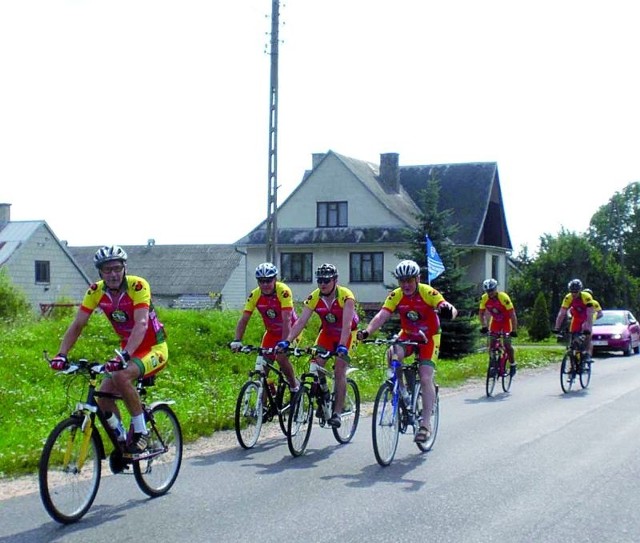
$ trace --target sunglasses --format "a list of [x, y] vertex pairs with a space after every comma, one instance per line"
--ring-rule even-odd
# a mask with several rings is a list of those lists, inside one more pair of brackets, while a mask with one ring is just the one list
[[257, 280], [259, 284], [267, 284], [272, 282], [276, 279], [274, 278], [261, 278]]
[[329, 284], [332, 280], [333, 282], [333, 278], [317, 278], [317, 283], [320, 284]]
[[123, 271], [125, 266], [121, 265], [116, 265], [118, 266], [111, 266], [109, 267], [105, 266], [100, 269], [100, 271], [104, 274], [115, 273], [119, 273]]

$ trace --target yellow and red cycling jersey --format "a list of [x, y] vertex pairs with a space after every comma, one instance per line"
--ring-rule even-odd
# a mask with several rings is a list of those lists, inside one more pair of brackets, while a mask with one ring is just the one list
[[421, 331], [429, 338], [440, 333], [440, 324], [438, 316], [435, 310], [441, 302], [445, 301], [441, 293], [429, 285], [418, 283], [416, 292], [410, 296], [405, 296], [400, 287], [392, 291], [387, 297], [381, 309], [392, 313], [397, 311], [400, 317], [400, 322], [402, 330], [402, 337], [415, 341], [422, 341]]
[[479, 306], [480, 311], [486, 310], [490, 315], [489, 330], [492, 332], [502, 331], [508, 333], [512, 331], [511, 319], [511, 315], [514, 310], [513, 304], [508, 294], [504, 292], [498, 292], [496, 298], [490, 298], [486, 292], [482, 295]]
[[[336, 284], [336, 288], [335, 298], [330, 307], [321, 296], [319, 289], [315, 289], [304, 302], [304, 306], [315, 312], [320, 317], [321, 325], [320, 336], [335, 343], [339, 343], [342, 330], [343, 312], [346, 300], [351, 299], [355, 301], [355, 297], [350, 289]], [[356, 331], [359, 319], [355, 311], [350, 328], [352, 331]]]
[[571, 319], [569, 331], [572, 332], [579, 332], [582, 328], [583, 323], [586, 321], [588, 308], [593, 306], [593, 297], [587, 292], [581, 291], [579, 296], [575, 297], [571, 293], [567, 293], [562, 302], [561, 307], [570, 312]]
[[243, 311], [251, 315], [255, 309], [259, 312], [262, 318], [265, 328], [265, 332], [261, 346], [267, 348], [274, 347], [277, 342], [282, 340], [284, 318], [289, 318], [291, 325], [298, 319], [294, 309], [292, 292], [288, 286], [281, 282], [276, 282], [274, 293], [266, 297], [258, 286], [250, 294], [245, 304]]
[[163, 325], [159, 321], [152, 304], [149, 284], [145, 279], [136, 276], [125, 275], [126, 286], [125, 290], [114, 295], [108, 291], [102, 279], [90, 286], [83, 299], [80, 309], [90, 314], [99, 307], [109, 320], [114, 330], [121, 337], [121, 347], [124, 348], [134, 326], [134, 309], [148, 307], [149, 311], [148, 326], [142, 344], [133, 355], [142, 356], [154, 346], [165, 341], [166, 337]]

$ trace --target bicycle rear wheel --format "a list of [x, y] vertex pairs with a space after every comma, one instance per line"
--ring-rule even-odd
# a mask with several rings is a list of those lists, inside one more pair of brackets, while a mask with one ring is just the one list
[[502, 356], [503, 358], [500, 363], [500, 367], [504, 369], [501, 379], [502, 388], [505, 393], [509, 392], [512, 382], [513, 377], [510, 366], [508, 356], [505, 352]]
[[241, 446], [246, 449], [250, 449], [257, 443], [261, 430], [263, 419], [263, 407], [262, 400], [260, 396], [260, 383], [257, 381], [247, 381], [241, 388], [236, 404], [234, 423], [237, 440]]
[[63, 524], [68, 524], [78, 521], [90, 508], [96, 496], [99, 487], [101, 475], [101, 443], [94, 428], [88, 440], [85, 454], [83, 450], [86, 437], [81, 428], [83, 419], [72, 417], [59, 423], [50, 434], [44, 446], [39, 463], [39, 487], [41, 499], [46, 510], [53, 519]]
[[[426, 452], [432, 449], [437, 436], [439, 425], [439, 390], [437, 385], [435, 385], [435, 398], [433, 406], [427, 426], [432, 430], [429, 437], [424, 443], [415, 443], [421, 451]], [[423, 397], [419, 382], [416, 387], [417, 400], [416, 403], [416, 416], [417, 426], [424, 425], [423, 415], [424, 411], [423, 406]]]
[[335, 439], [342, 444], [348, 443], [354, 435], [358, 425], [360, 414], [360, 394], [356, 383], [351, 379], [347, 379], [347, 383], [344, 406], [340, 416], [341, 424], [339, 428], [332, 428]]
[[496, 384], [498, 377], [498, 371], [499, 361], [494, 353], [490, 353], [489, 360], [486, 377], [486, 394], [488, 397], [492, 397]]
[[[166, 493], [173, 485], [178, 475], [181, 465], [183, 445], [181, 428], [177, 417], [171, 408], [165, 404], [158, 404], [151, 410], [149, 423], [150, 429], [148, 450], [141, 459], [133, 462], [133, 470], [136, 481], [140, 489], [150, 497], [157, 497]], [[148, 453], [149, 457], [145, 457]]]
[[313, 408], [311, 396], [308, 389], [302, 385], [292, 399], [290, 416], [288, 420], [287, 439], [288, 448], [293, 456], [296, 457], [303, 454], [308, 443], [312, 427], [313, 419]]
[[393, 388], [390, 382], [385, 382], [380, 387], [375, 398], [372, 420], [372, 437], [374, 453], [377, 461], [381, 466], [386, 466], [390, 465], [395, 455], [398, 443], [399, 435], [399, 418], [398, 397], [394, 399]]
[[564, 393], [568, 393], [572, 389], [575, 379], [576, 375], [574, 370], [572, 370], [572, 366], [570, 353], [566, 352], [563, 358], [560, 369], [560, 375], [561, 387]]
[[590, 383], [591, 375], [591, 363], [583, 359], [581, 364], [582, 368], [580, 375], [580, 383], [582, 388], [584, 389], [588, 387]]

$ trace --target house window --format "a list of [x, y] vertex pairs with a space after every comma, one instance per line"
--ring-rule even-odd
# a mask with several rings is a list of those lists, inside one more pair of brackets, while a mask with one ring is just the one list
[[371, 253], [350, 253], [350, 282], [383, 282], [383, 272], [384, 260], [382, 252], [375, 252]]
[[35, 261], [35, 283], [50, 283], [50, 261]]
[[317, 202], [317, 227], [346, 227], [348, 224], [348, 210], [347, 201], [342, 202]]
[[312, 282], [312, 253], [282, 253], [280, 260], [280, 277], [287, 282]]
[[499, 266], [499, 256], [496, 255], [492, 255], [491, 260], [492, 277], [496, 279], [498, 281], [500, 281]]

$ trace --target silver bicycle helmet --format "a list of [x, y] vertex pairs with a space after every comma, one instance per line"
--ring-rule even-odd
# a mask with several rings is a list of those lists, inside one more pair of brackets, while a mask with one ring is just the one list
[[414, 277], [419, 277], [421, 272], [420, 267], [415, 261], [411, 260], [403, 260], [397, 264], [393, 275], [399, 280], [402, 279], [406, 279]]
[[486, 279], [483, 283], [483, 290], [486, 292], [495, 290], [498, 286], [498, 281], [493, 278], [488, 278], [490, 279]]
[[127, 253], [119, 246], [113, 245], [111, 246], [105, 246], [99, 249], [95, 254], [93, 260], [95, 267], [99, 269], [106, 263], [112, 261], [116, 261], [127, 262]]
[[568, 284], [568, 290], [573, 293], [574, 293], [582, 291], [583, 287], [581, 280], [577, 279], [572, 279]]
[[335, 265], [327, 263], [324, 263], [317, 268], [315, 274], [316, 279], [321, 278], [325, 278], [332, 279], [338, 276], [338, 271]]
[[277, 276], [278, 270], [276, 266], [272, 263], [268, 262], [265, 262], [258, 265], [255, 271], [255, 275], [256, 279], [265, 278], [272, 278]]

